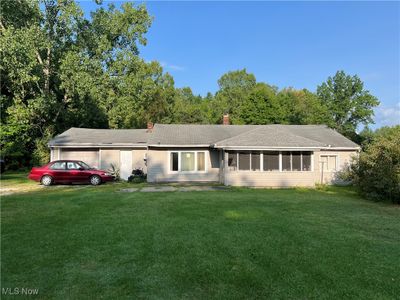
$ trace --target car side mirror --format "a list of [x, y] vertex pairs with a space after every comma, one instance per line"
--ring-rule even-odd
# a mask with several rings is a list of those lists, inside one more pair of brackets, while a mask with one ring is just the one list
[[82, 171], [85, 169], [83, 167], [79, 167], [79, 170]]

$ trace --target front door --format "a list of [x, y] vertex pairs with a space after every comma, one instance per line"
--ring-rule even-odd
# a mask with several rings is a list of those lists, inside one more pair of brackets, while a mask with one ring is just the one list
[[121, 179], [127, 180], [128, 178], [132, 173], [132, 151], [130, 150], [121, 150], [120, 153], [120, 175]]

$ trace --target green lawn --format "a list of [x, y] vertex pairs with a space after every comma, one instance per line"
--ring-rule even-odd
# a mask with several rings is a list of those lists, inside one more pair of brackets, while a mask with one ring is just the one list
[[[361, 199], [349, 188], [329, 188], [324, 191], [301, 189], [270, 190], [234, 189], [224, 191], [202, 192], [120, 193], [119, 189], [129, 184], [107, 184], [99, 187], [73, 186], [41, 188], [1, 197], [1, 288], [38, 288], [40, 299], [101, 299], [141, 298], [150, 299], [232, 299], [255, 298], [288, 299], [398, 299], [400, 292], [400, 206], [372, 202]], [[2, 186], [28, 185], [21, 175], [11, 174], [2, 177]]]

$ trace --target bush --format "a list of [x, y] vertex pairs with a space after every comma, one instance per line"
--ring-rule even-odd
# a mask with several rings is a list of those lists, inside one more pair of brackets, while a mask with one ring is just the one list
[[370, 144], [365, 147], [365, 151], [361, 152], [359, 157], [353, 165], [354, 182], [359, 188], [362, 194], [368, 198], [380, 201], [387, 200], [400, 204], [400, 126], [396, 126], [388, 133], [374, 137]]
[[32, 158], [32, 162], [34, 166], [40, 166], [46, 164], [51, 161], [50, 160], [50, 150], [48, 146], [48, 143], [50, 139], [50, 136], [46, 136], [44, 137], [36, 140], [35, 143], [35, 150], [33, 151]]
[[353, 183], [354, 182], [354, 178], [353, 165], [358, 161], [353, 159], [351, 164], [347, 163], [346, 163], [341, 170], [337, 171], [335, 174], [335, 182], [340, 185], [349, 185]]
[[147, 176], [143, 171], [142, 169], [134, 169], [132, 172], [132, 176], [131, 174], [128, 178], [128, 182], [135, 183], [141, 183], [146, 181], [147, 177]]

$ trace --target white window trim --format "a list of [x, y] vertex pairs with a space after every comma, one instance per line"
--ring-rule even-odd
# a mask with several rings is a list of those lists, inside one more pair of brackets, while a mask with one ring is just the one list
[[[207, 160], [208, 162], [208, 157], [207, 155], [208, 151], [187, 150], [171, 151], [173, 150], [169, 151], [168, 152], [168, 173], [171, 174], [194, 174], [207, 173], [208, 171], [208, 167]], [[195, 154], [195, 170], [193, 171], [181, 171], [181, 154], [184, 152], [191, 152]], [[197, 162], [197, 157], [198, 153], [204, 153], [205, 166], [205, 170], [203, 171], [198, 171], [197, 168], [198, 167]], [[178, 171], [175, 171], [171, 170], [171, 153], [178, 153]]]

